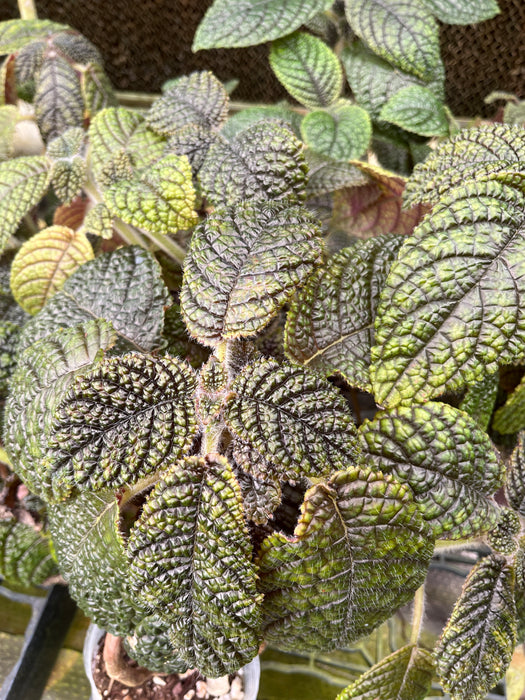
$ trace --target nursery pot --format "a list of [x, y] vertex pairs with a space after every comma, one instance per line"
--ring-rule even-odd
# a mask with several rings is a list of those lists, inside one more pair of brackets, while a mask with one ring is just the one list
[[[103, 700], [95, 684], [93, 674], [93, 667], [98, 645], [106, 631], [92, 623], [90, 624], [86, 634], [84, 645], [83, 654], [84, 665], [86, 674], [91, 686], [91, 695], [90, 700]], [[243, 667], [244, 700], [256, 700], [259, 688], [260, 672], [260, 663], [258, 655], [250, 663]]]

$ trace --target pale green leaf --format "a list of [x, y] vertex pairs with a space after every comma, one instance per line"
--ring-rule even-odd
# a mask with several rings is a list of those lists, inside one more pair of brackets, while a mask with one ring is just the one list
[[302, 119], [302, 115], [297, 111], [289, 106], [278, 104], [276, 105], [259, 105], [245, 108], [229, 116], [228, 120], [222, 127], [220, 132], [223, 137], [229, 140], [237, 136], [237, 134], [259, 122], [264, 121], [272, 121], [285, 124], [294, 132], [296, 136], [300, 136], [300, 123]]
[[18, 120], [18, 109], [12, 105], [5, 105], [0, 107], [0, 162], [6, 160], [12, 156], [13, 150], [13, 139], [15, 131], [15, 127]]
[[51, 182], [56, 195], [62, 202], [69, 203], [81, 190], [87, 178], [87, 167], [82, 153], [84, 144], [85, 133], [83, 129], [76, 127], [72, 127], [56, 138], [50, 141], [45, 154], [52, 160], [51, 175]]
[[499, 373], [497, 372], [488, 376], [477, 383], [467, 387], [465, 394], [459, 406], [460, 410], [464, 411], [474, 418], [481, 429], [487, 431], [493, 413], [499, 386]]
[[341, 99], [326, 110], [315, 110], [306, 115], [301, 124], [301, 134], [307, 146], [313, 150], [339, 161], [346, 161], [359, 158], [365, 153], [369, 146], [372, 130], [370, 119], [366, 111], [358, 106]]
[[495, 412], [492, 428], [502, 434], [511, 434], [525, 429], [525, 380], [523, 377], [519, 384], [509, 396], [504, 404]]
[[69, 26], [46, 20], [28, 20], [14, 19], [0, 22], [0, 55], [9, 54], [17, 51], [29, 44], [38, 39], [44, 39], [56, 32], [68, 30]]
[[100, 202], [87, 212], [83, 222], [83, 229], [85, 233], [95, 235], [105, 239], [111, 239], [113, 235], [113, 217], [105, 204]]
[[478, 23], [495, 17], [500, 11], [496, 0], [422, 0], [424, 5], [443, 23], [458, 25], [466, 25]]
[[449, 125], [445, 108], [442, 103], [429, 88], [415, 85], [402, 88], [389, 99], [382, 108], [379, 116], [382, 120], [396, 125], [406, 130], [421, 136], [447, 136], [449, 132]]
[[85, 118], [91, 119], [100, 111], [105, 108], [117, 106], [117, 100], [110, 82], [102, 67], [96, 63], [80, 67], [80, 85], [84, 107]]
[[5, 518], [0, 518], [0, 577], [8, 584], [26, 587], [43, 585], [48, 578], [57, 575], [58, 571], [50, 551], [49, 540], [41, 533], [36, 531], [28, 524], [18, 521], [12, 516]]

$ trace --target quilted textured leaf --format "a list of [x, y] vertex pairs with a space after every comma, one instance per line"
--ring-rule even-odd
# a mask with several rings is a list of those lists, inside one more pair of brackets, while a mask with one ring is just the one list
[[525, 541], [522, 536], [519, 549], [515, 556], [515, 596], [517, 619], [517, 642], [522, 644], [525, 639]]
[[266, 460], [273, 466], [275, 473], [283, 478], [295, 478], [299, 476], [318, 476], [328, 474], [338, 469], [344, 469], [356, 461], [359, 453], [353, 419], [342, 396], [324, 379], [299, 367], [295, 367], [287, 363], [280, 365], [277, 361], [268, 359], [259, 361], [243, 369], [232, 385], [232, 396], [226, 406], [224, 418], [231, 431], [254, 448]]
[[188, 158], [194, 176], [198, 173], [204, 162], [210, 146], [214, 142], [216, 137], [215, 133], [205, 127], [193, 124], [189, 124], [176, 130], [170, 137], [166, 145], [165, 153], [173, 153], [177, 155], [184, 155]]
[[440, 101], [444, 99], [444, 69], [440, 58], [437, 63], [431, 80], [427, 82], [420, 79], [395, 67], [371, 51], [360, 42], [357, 41], [343, 50], [341, 57], [351, 89], [358, 104], [367, 110], [373, 119], [378, 119], [383, 105], [401, 89], [413, 85], [426, 85]]
[[84, 372], [101, 359], [103, 352], [111, 347], [116, 339], [110, 324], [96, 319], [73, 328], [56, 330], [53, 335], [37, 342], [19, 356], [17, 366], [11, 381], [11, 392], [6, 405], [4, 443], [18, 474], [29, 488], [36, 493], [42, 493], [41, 459], [45, 451], [46, 435], [51, 423], [53, 409], [75, 377]]
[[326, 266], [316, 271], [292, 300], [287, 318], [284, 341], [286, 355], [293, 361], [321, 371], [326, 375], [341, 373], [349, 383], [366, 391], [371, 391], [369, 374], [370, 350], [373, 343], [373, 324], [380, 292], [384, 284], [390, 267], [403, 241], [402, 237], [381, 236], [365, 241], [360, 241], [332, 257]]
[[16, 19], [2, 22], [0, 28], [0, 55], [10, 54], [19, 50], [25, 46], [40, 38], [45, 38], [56, 32], [70, 29], [65, 25], [47, 20], [24, 20]]
[[423, 4], [426, 5], [430, 12], [436, 16], [441, 22], [458, 25], [468, 25], [484, 21], [497, 15], [500, 11], [496, 0], [423, 0]]
[[96, 494], [87, 493], [65, 503], [49, 507], [49, 525], [60, 570], [68, 584], [70, 593], [84, 613], [97, 624], [113, 634], [122, 636], [132, 632], [135, 621], [139, 616], [135, 609], [136, 603], [127, 592], [128, 567], [123, 538], [119, 531], [119, 513], [118, 502], [111, 492], [102, 491]]
[[15, 253], [11, 251], [0, 256], [0, 318], [4, 323], [9, 322], [21, 326], [28, 320], [28, 316], [15, 301], [11, 293], [10, 286], [10, 274], [12, 261]]
[[525, 428], [525, 381], [523, 377], [519, 384], [510, 395], [507, 399], [506, 403], [495, 412], [493, 423], [493, 428], [501, 434], [510, 434], [515, 433]]
[[192, 395], [196, 385], [195, 375], [191, 368], [177, 359], [168, 357], [156, 359], [146, 355], [132, 353], [124, 356], [107, 358], [73, 384], [56, 410], [49, 442], [50, 450], [43, 468], [56, 500], [66, 498], [77, 489], [95, 490], [107, 487], [118, 488], [124, 485], [130, 485], [162, 468], [164, 460], [180, 458], [190, 446], [197, 431], [194, 405]]
[[429, 80], [433, 77], [439, 61], [439, 48], [438, 27], [430, 12], [419, 1], [413, 0], [345, 0], [345, 10], [347, 19], [352, 29], [372, 50], [397, 67], [422, 79]]
[[29, 210], [38, 203], [46, 191], [49, 183], [48, 162], [44, 156], [25, 156], [0, 163], [0, 254], [2, 253], [9, 238], [15, 232], [20, 221]]
[[516, 446], [511, 455], [510, 462], [505, 485], [505, 493], [509, 505], [521, 515], [525, 516], [525, 433], [520, 433]]
[[69, 327], [93, 318], [106, 319], [112, 323], [124, 346], [131, 345], [145, 351], [160, 346], [164, 309], [170, 302], [169, 293], [162, 280], [160, 267], [152, 255], [137, 246], [129, 246], [101, 256], [85, 264], [66, 281], [61, 291], [54, 295], [43, 310], [26, 324], [20, 340], [20, 351], [38, 339], [52, 333], [59, 327]]
[[368, 148], [372, 132], [370, 118], [364, 109], [345, 100], [341, 99], [327, 110], [315, 110], [305, 116], [301, 125], [301, 132], [305, 142], [311, 149], [336, 160], [345, 161], [356, 159], [363, 155]]
[[[230, 460], [243, 473], [247, 474], [262, 482], [266, 482], [273, 481], [278, 484], [281, 474], [275, 474], [275, 467], [264, 459], [260, 453], [248, 442], [245, 442], [236, 436], [232, 439]], [[242, 487], [244, 485], [240, 482]]]
[[319, 12], [323, 11], [331, 3], [326, 0], [264, 0], [254, 3], [249, 0], [216, 0], [207, 11], [196, 32], [193, 44], [193, 51], [209, 48], [250, 46], [272, 40], [291, 33]]
[[434, 204], [452, 187], [464, 183], [466, 179], [485, 177], [504, 170], [525, 160], [525, 129], [519, 126], [500, 124], [491, 124], [462, 131], [453, 139], [440, 144], [423, 163], [417, 165], [407, 184], [405, 195], [405, 207], [422, 201]]
[[92, 248], [85, 234], [62, 226], [51, 226], [42, 230], [24, 243], [13, 260], [11, 271], [11, 287], [14, 298], [23, 309], [33, 315], [42, 309], [48, 300], [62, 287], [65, 282], [80, 266], [94, 257]]
[[79, 193], [86, 179], [87, 173], [85, 159], [80, 155], [83, 145], [85, 132], [79, 128], [74, 127], [67, 130], [60, 136], [54, 139], [49, 143], [46, 153], [53, 161], [51, 172], [51, 181], [55, 192], [60, 201], [68, 203]]
[[339, 162], [331, 158], [307, 149], [304, 153], [308, 167], [308, 181], [306, 187], [306, 194], [307, 198], [313, 197], [334, 192], [341, 189], [364, 184], [368, 182], [368, 177], [359, 170], [356, 166], [346, 163]]
[[503, 677], [512, 657], [516, 638], [516, 608], [514, 600], [515, 573], [512, 567], [506, 563], [503, 557], [491, 556], [484, 559], [475, 566], [468, 578], [443, 633], [436, 651], [438, 672], [443, 688], [456, 700], [483, 700], [490, 689]]
[[498, 520], [498, 508], [491, 497], [503, 483], [504, 469], [496, 451], [488, 437], [468, 415], [446, 404], [430, 403], [380, 412], [371, 421], [366, 420], [359, 430], [364, 462], [408, 485], [413, 491], [415, 501], [421, 506], [423, 518], [429, 522], [434, 537], [444, 539], [458, 539], [471, 537], [494, 527]]
[[186, 257], [183, 286], [181, 292], [181, 309], [190, 333], [202, 343], [213, 347], [223, 339], [251, 336], [263, 328], [293, 294], [297, 288], [321, 261], [322, 243], [314, 217], [302, 207], [291, 205], [286, 201], [266, 202], [245, 201], [235, 206], [218, 208], [194, 232], [189, 253]]
[[53, 46], [57, 48], [59, 53], [65, 57], [72, 63], [77, 64], [102, 63], [102, 56], [96, 47], [85, 37], [76, 31], [68, 29], [68, 31], [60, 32], [53, 36], [52, 41]]
[[487, 432], [493, 412], [499, 385], [499, 372], [488, 376], [480, 382], [468, 387], [466, 392], [459, 406], [460, 410], [464, 411], [474, 418], [481, 429]]
[[286, 125], [298, 136], [300, 136], [300, 124], [303, 115], [290, 106], [280, 104], [275, 105], [259, 105], [246, 108], [229, 116], [228, 120], [221, 129], [221, 135], [228, 140], [232, 139], [240, 132], [248, 128], [261, 121], [274, 121]]
[[394, 94], [382, 108], [380, 114], [380, 119], [398, 126], [413, 133], [423, 136], [449, 136], [449, 126], [445, 108], [441, 102], [430, 89], [422, 86], [413, 85], [402, 88]]
[[279, 80], [290, 94], [299, 102], [306, 106], [313, 107], [327, 107], [336, 101], [341, 92], [343, 81], [341, 65], [336, 55], [320, 38], [301, 32], [297, 32], [273, 42], [270, 53], [270, 65]]
[[166, 354], [174, 355], [189, 362], [196, 370], [208, 359], [209, 351], [201, 345], [192, 341], [189, 335], [180, 312], [180, 307], [176, 304], [174, 304], [166, 310], [164, 324], [163, 336], [166, 341]]
[[204, 458], [187, 458], [175, 465], [153, 491], [130, 535], [128, 547], [132, 591], [144, 605], [159, 612], [170, 624], [170, 636], [177, 656], [208, 675], [217, 676], [233, 672], [256, 655], [261, 638], [261, 596], [257, 595], [255, 566], [251, 563], [252, 547], [243, 516], [240, 488], [226, 459], [218, 454]]
[[30, 525], [18, 522], [13, 518], [0, 519], [0, 575], [8, 584], [21, 586], [25, 588], [42, 585], [48, 578], [57, 574], [58, 570], [50, 551], [49, 540], [40, 533], [35, 531]]
[[103, 191], [104, 201], [111, 213], [131, 225], [144, 230], [164, 234], [173, 233], [183, 229], [189, 229], [197, 223], [198, 217], [194, 209], [196, 197], [192, 182], [192, 171], [187, 157], [168, 154], [147, 169], [139, 178], [118, 181]]
[[431, 654], [426, 650], [409, 644], [383, 659], [338, 695], [336, 700], [382, 700], [422, 700], [426, 697], [432, 682], [434, 671], [434, 662]]
[[523, 355], [525, 324], [522, 296], [523, 292], [522, 257], [524, 252], [525, 198], [520, 192], [498, 182], [467, 183], [450, 191], [407, 239], [392, 267], [380, 300], [376, 320], [376, 345], [372, 350], [371, 374], [377, 403], [391, 406], [414, 400], [424, 401], [467, 383], [473, 383], [496, 371], [499, 364], [518, 362]]
[[203, 192], [213, 205], [217, 206], [235, 204], [244, 199], [278, 199], [299, 200], [303, 198], [307, 177], [307, 169], [302, 152], [303, 145], [286, 126], [270, 122], [260, 122], [239, 133], [237, 137], [228, 142], [219, 137], [210, 148], [199, 175]]
[[44, 140], [55, 138], [70, 127], [82, 127], [84, 118], [82, 96], [78, 74], [72, 64], [67, 61], [57, 49], [52, 49], [47, 54], [39, 71], [34, 100], [36, 120]]
[[279, 481], [270, 479], [264, 480], [259, 479], [239, 469], [237, 475], [237, 479], [241, 489], [244, 512], [247, 519], [252, 521], [259, 525], [264, 525], [271, 517], [276, 508], [280, 505], [281, 499], [281, 489]]
[[132, 636], [127, 637], [124, 641], [124, 646], [129, 655], [141, 666], [157, 673], [179, 673], [187, 671], [188, 665], [176, 656], [170, 640], [166, 622], [157, 615], [148, 615], [135, 626]]
[[12, 105], [0, 106], [0, 162], [12, 157], [13, 151], [13, 140], [16, 124], [18, 120], [18, 111], [16, 107]]
[[96, 235], [108, 240], [112, 238], [113, 234], [113, 222], [114, 218], [105, 204], [100, 202], [90, 209], [86, 215], [83, 224], [83, 229], [86, 234]]
[[170, 83], [168, 90], [158, 99], [153, 104], [146, 116], [146, 120], [150, 128], [161, 135], [168, 136], [182, 127], [192, 124], [209, 129], [218, 128], [226, 119], [228, 113], [229, 97], [222, 83], [209, 71], [202, 71], [181, 77]]
[[266, 627], [264, 638], [284, 649], [325, 650], [343, 646], [370, 632], [402, 605], [410, 600], [425, 577], [433, 545], [407, 488], [386, 475], [349, 467], [346, 471], [336, 473], [329, 482], [316, 485], [306, 493], [301, 516], [292, 538], [276, 532], [263, 542], [258, 562], [260, 567], [260, 589], [265, 593], [264, 608]]
[[13, 372], [16, 365], [16, 348], [20, 332], [20, 325], [2, 319], [0, 322], [0, 401], [4, 400], [7, 393], [8, 381]]
[[117, 106], [118, 102], [111, 84], [102, 67], [97, 64], [87, 64], [89, 65], [80, 67], [80, 85], [84, 108], [86, 118], [91, 119], [100, 111], [105, 108]]
[[505, 555], [509, 555], [516, 551], [518, 547], [517, 540], [521, 530], [521, 522], [518, 515], [513, 509], [504, 507], [499, 509], [499, 519], [495, 526], [489, 533], [487, 539], [490, 546], [496, 551]]

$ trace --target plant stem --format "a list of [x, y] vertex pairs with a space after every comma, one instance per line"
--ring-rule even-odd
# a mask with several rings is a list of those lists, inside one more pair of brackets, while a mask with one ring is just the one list
[[18, 6], [20, 18], [24, 20], [30, 20], [37, 19], [37, 13], [35, 5], [33, 0], [18, 0]]
[[144, 235], [155, 244], [158, 248], [162, 250], [178, 263], [182, 268], [186, 255], [186, 251], [176, 242], [174, 240], [163, 234], [154, 233], [149, 231], [143, 231]]
[[424, 615], [425, 603], [425, 587], [424, 584], [416, 591], [413, 604], [413, 610], [412, 625], [410, 643], [416, 645], [418, 642], [421, 630]]

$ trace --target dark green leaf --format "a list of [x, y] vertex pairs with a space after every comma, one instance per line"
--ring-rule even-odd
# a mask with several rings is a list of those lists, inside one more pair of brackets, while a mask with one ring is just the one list
[[383, 106], [380, 113], [380, 119], [398, 126], [413, 133], [423, 136], [449, 136], [449, 125], [445, 108], [442, 103], [429, 88], [417, 85], [413, 85], [399, 89]]
[[181, 301], [182, 313], [191, 334], [201, 342], [210, 346], [217, 345], [222, 339], [252, 336], [267, 324], [321, 260], [322, 244], [314, 218], [305, 210], [286, 202], [255, 202], [246, 201], [234, 206], [217, 209], [194, 232], [190, 251], [186, 259]]
[[189, 335], [181, 314], [178, 304], [174, 304], [166, 310], [164, 324], [163, 336], [167, 343], [165, 350], [166, 354], [176, 356], [187, 361], [196, 369], [200, 367], [208, 358], [209, 350], [197, 343], [192, 341]]
[[313, 150], [340, 161], [346, 161], [358, 158], [363, 155], [369, 146], [372, 130], [370, 119], [366, 111], [358, 106], [352, 104], [342, 98], [326, 110], [315, 110], [306, 115], [301, 124], [301, 132], [306, 145]]
[[499, 508], [499, 518], [494, 528], [489, 531], [487, 539], [490, 545], [494, 550], [508, 556], [517, 550], [518, 546], [517, 538], [521, 530], [521, 523], [518, 514], [511, 509], [502, 507], [504, 508]]
[[226, 459], [219, 455], [210, 455], [204, 459], [195, 457], [185, 459], [174, 466], [157, 486], [144, 506], [141, 516], [131, 532], [128, 546], [131, 586], [138, 599], [152, 610], [157, 610], [170, 625], [170, 636], [177, 656], [208, 675], [217, 676], [232, 672], [256, 656], [261, 638], [261, 596], [257, 595], [255, 566], [251, 563], [252, 547], [243, 516], [240, 488]]
[[509, 505], [521, 515], [525, 517], [525, 433], [520, 433], [517, 444], [511, 456], [505, 487], [505, 494]]
[[495, 413], [492, 427], [501, 434], [510, 434], [518, 432], [525, 428], [525, 380], [523, 377], [518, 385], [507, 399], [506, 403], [498, 409]]
[[465, 584], [443, 633], [436, 651], [439, 676], [444, 689], [456, 700], [483, 700], [490, 689], [503, 677], [511, 659], [516, 639], [516, 608], [514, 600], [515, 573], [512, 567], [506, 563], [504, 557], [490, 556], [482, 560], [474, 567]]
[[19, 50], [36, 40], [41, 38], [44, 39], [56, 32], [70, 29], [65, 25], [60, 24], [46, 20], [27, 20], [16, 19], [4, 21], [0, 24], [0, 55], [10, 54]]
[[300, 519], [292, 538], [276, 532], [264, 541], [259, 559], [260, 571], [260, 589], [265, 593], [264, 608], [266, 625], [265, 638], [286, 650], [302, 649], [312, 651], [341, 647], [370, 632], [402, 605], [410, 600], [424, 579], [434, 545], [421, 519], [419, 508], [413, 503], [409, 490], [389, 476], [353, 468], [347, 462], [345, 471], [337, 473], [329, 482], [316, 485], [306, 493]]
[[26, 587], [42, 585], [49, 578], [59, 573], [50, 551], [49, 540], [40, 533], [35, 531], [30, 525], [17, 521], [12, 517], [5, 519], [0, 519], [0, 576], [9, 584]]
[[215, 133], [205, 127], [194, 124], [189, 124], [178, 129], [171, 134], [166, 145], [165, 153], [173, 153], [177, 155], [185, 155], [188, 159], [194, 176], [198, 173], [203, 164], [209, 149], [216, 137]]
[[343, 188], [362, 185], [368, 182], [368, 177], [363, 173], [354, 165], [341, 162], [307, 149], [304, 153], [308, 167], [308, 180], [306, 188], [306, 194], [308, 198], [334, 192]]
[[181, 673], [187, 670], [188, 664], [177, 657], [169, 637], [169, 625], [157, 615], [153, 614], [146, 617], [136, 625], [131, 636], [124, 639], [124, 646], [129, 655], [141, 666], [157, 673]]
[[498, 390], [499, 382], [499, 373], [498, 372], [488, 376], [476, 384], [469, 386], [459, 406], [460, 410], [464, 411], [474, 418], [481, 429], [487, 431], [493, 412]]
[[58, 136], [70, 127], [82, 127], [84, 118], [83, 102], [78, 73], [72, 65], [60, 53], [53, 49], [48, 52], [39, 71], [34, 100], [35, 112], [37, 123], [44, 139], [47, 140]]
[[281, 502], [281, 488], [278, 480], [266, 479], [260, 479], [239, 469], [237, 475], [237, 479], [241, 488], [243, 507], [246, 518], [254, 522], [259, 525], [263, 525], [267, 522]]
[[478, 23], [492, 18], [497, 15], [500, 11], [496, 0], [423, 0], [423, 4], [443, 23], [459, 25], [466, 25]]

